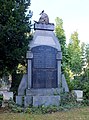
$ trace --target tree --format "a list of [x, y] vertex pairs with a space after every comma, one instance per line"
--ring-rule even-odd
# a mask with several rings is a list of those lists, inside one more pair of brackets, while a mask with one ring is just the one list
[[82, 52], [81, 48], [79, 44], [80, 42], [78, 38], [78, 34], [76, 31], [72, 34], [71, 35], [70, 41], [68, 45], [68, 54], [70, 58], [68, 62], [70, 70], [74, 73], [72, 74], [76, 74], [76, 75], [80, 73], [81, 73], [82, 67]]
[[25, 4], [25, 0], [9, 0], [11, 1], [5, 0], [1, 0], [0, 3], [0, 34], [0, 69], [1, 67], [0, 71], [2, 75], [5, 71], [5, 70], [11, 72], [14, 70], [12, 69], [16, 69], [18, 65], [18, 63], [20, 63], [24, 62], [24, 58], [27, 48], [28, 42], [27, 33], [30, 32], [30, 28], [29, 17], [27, 17], [25, 13], [27, 8], [28, 8], [28, 4], [29, 6], [30, 4], [28, 0]]
[[89, 99], [89, 44], [82, 43], [82, 48], [83, 58], [82, 56], [83, 60], [83, 66], [82, 73], [80, 79], [80, 84], [78, 86], [83, 90], [83, 94], [85, 99]]
[[58, 39], [61, 46], [62, 54], [62, 71], [65, 71], [66, 66], [67, 62], [67, 56], [66, 43], [66, 39], [65, 32], [63, 28], [63, 20], [58, 17], [54, 20], [56, 21], [55, 33]]
[[30, 27], [31, 23], [29, 19], [30, 19], [32, 15], [31, 16], [31, 12], [29, 9], [29, 14], [27, 14], [27, 11], [30, 5], [30, 0], [0, 0], [0, 74], [1, 76], [6, 73], [8, 72], [8, 73], [12, 74], [16, 73], [17, 68], [19, 63], [24, 64], [25, 64], [25, 56], [27, 49], [28, 43], [30, 39], [30, 34], [27, 33], [30, 33]]
[[89, 45], [88, 43], [85, 47], [85, 56], [88, 69], [89, 67]]

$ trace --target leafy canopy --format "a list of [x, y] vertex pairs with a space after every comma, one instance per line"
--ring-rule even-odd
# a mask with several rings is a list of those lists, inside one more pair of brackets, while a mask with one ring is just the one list
[[30, 26], [31, 22], [30, 22], [29, 18], [31, 18], [31, 12], [29, 9], [29, 14], [26, 13], [30, 4], [30, 0], [0, 0], [0, 75], [2, 75], [7, 71], [11, 73], [14, 69], [15, 71], [19, 63], [24, 64], [26, 50], [27, 50], [28, 41], [29, 41], [30, 34], [28, 34], [30, 31]]

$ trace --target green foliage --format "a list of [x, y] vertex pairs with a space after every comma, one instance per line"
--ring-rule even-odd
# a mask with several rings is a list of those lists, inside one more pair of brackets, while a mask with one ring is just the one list
[[8, 102], [9, 108], [12, 112], [17, 113], [23, 113], [21, 112], [32, 114], [40, 114], [53, 113], [59, 111], [66, 111], [72, 108], [74, 108], [79, 107], [79, 108], [83, 106], [89, 105], [89, 100], [83, 100], [83, 101], [78, 103], [76, 100], [76, 98], [75, 94], [71, 92], [72, 93], [63, 93], [65, 92], [61, 93], [60, 97], [61, 97], [60, 105], [58, 106], [51, 105], [49, 106], [42, 105], [37, 107], [31, 106], [25, 108], [17, 105], [16, 104], [13, 100], [9, 100]]
[[14, 72], [12, 76], [13, 78], [13, 79], [10, 90], [13, 91], [14, 95], [14, 99], [15, 101], [15, 97], [17, 94], [19, 85], [21, 81], [23, 74], [21, 73], [17, 73], [19, 74], [15, 73], [14, 75]]
[[2, 105], [3, 97], [4, 96], [0, 94], [0, 108]]
[[89, 66], [89, 45], [88, 43], [85, 47], [85, 55], [87, 66], [88, 68]]
[[66, 67], [67, 60], [67, 56], [66, 45], [66, 40], [65, 33], [63, 27], [63, 20], [58, 17], [57, 17], [55, 21], [56, 21], [56, 24], [55, 33], [58, 39], [61, 46], [62, 54], [62, 71], [64, 71]]
[[[86, 46], [83, 42], [80, 48], [80, 45], [79, 47], [78, 33], [75, 32], [71, 37], [71, 40], [68, 46], [68, 53], [70, 57], [69, 63], [68, 63], [69, 65], [67, 67], [66, 72], [65, 76], [66, 75], [68, 85], [70, 90], [76, 89], [81, 90], [83, 90], [83, 93], [84, 99], [87, 99], [85, 100], [89, 99], [89, 47], [88, 43]], [[70, 75], [70, 71], [67, 70], [71, 70], [73, 74], [73, 78], [71, 79]]]
[[74, 90], [74, 84], [71, 80], [70, 82], [70, 79], [67, 79], [67, 82], [69, 90], [70, 91]]
[[79, 33], [75, 32], [71, 35], [70, 42], [68, 45], [68, 55], [70, 59], [69, 58], [68, 65], [70, 69], [73, 73], [74, 74], [76, 75], [77, 74], [81, 73], [82, 67], [82, 52], [81, 48], [79, 44], [78, 34]]
[[63, 27], [63, 20], [58, 17], [57, 17], [55, 21], [56, 21], [56, 25], [55, 32], [61, 46], [62, 51], [64, 54], [66, 42], [66, 39]]
[[89, 69], [86, 68], [84, 73], [81, 77], [81, 83], [82, 89], [84, 93], [84, 97], [87, 99], [89, 99]]
[[67, 82], [69, 86], [70, 91], [75, 89], [76, 90], [83, 90], [83, 93], [84, 99], [87, 99], [85, 100], [89, 99], [89, 71], [87, 68], [84, 73], [80, 76], [75, 76], [73, 80], [72, 81], [68, 80], [70, 81], [67, 80]]
[[28, 44], [30, 39], [31, 39], [30, 29], [31, 23], [30, 19], [32, 15], [31, 11], [29, 10], [28, 12], [28, 9], [30, 5], [30, 0], [1, 0], [0, 3], [0, 75], [1, 77], [6, 74], [11, 74], [12, 76], [12, 81], [11, 90], [15, 89], [14, 93], [15, 92], [18, 86], [19, 80], [16, 76], [18, 76], [16, 72], [17, 72], [18, 66], [20, 64], [24, 66], [25, 66], [26, 60], [26, 52], [28, 48]]
[[20, 113], [24, 111], [24, 108], [21, 107], [17, 105], [16, 104], [12, 99], [8, 101], [8, 105], [9, 109], [11, 109], [12, 112], [16, 113]]
[[78, 75], [77, 77], [73, 79], [70, 83], [70, 85], [72, 85], [71, 89], [72, 88], [71, 90], [82, 90], [82, 84], [81, 79]]
[[89, 106], [89, 99], [87, 99], [85, 98], [82, 102], [83, 105], [85, 106]]
[[61, 96], [61, 106], [64, 106], [68, 104], [72, 104], [75, 105], [76, 103], [76, 98], [75, 94], [71, 92], [72, 93], [67, 93], [63, 92], [60, 96]]
[[89, 82], [84, 82], [83, 86], [82, 84], [84, 94], [84, 98], [85, 96], [88, 100], [89, 98]]
[[58, 107], [56, 106], [44, 106], [44, 105], [37, 107], [30, 106], [26, 108], [19, 106], [12, 100], [9, 100], [8, 103], [9, 110], [10, 108], [12, 112], [17, 113], [21, 113], [21, 112], [33, 114], [41, 114], [50, 113], [58, 111]]
[[47, 106], [41, 105], [43, 106], [35, 107], [29, 107], [25, 109], [25, 113], [37, 114], [41, 114], [52, 113], [58, 111], [58, 107], [56, 106]]
[[4, 75], [7, 70], [10, 74], [11, 72], [12, 74], [13, 70], [16, 70], [19, 63], [24, 64], [25, 62], [25, 54], [27, 50], [27, 47], [30, 35], [29, 33], [30, 31], [30, 27], [31, 21], [30, 23], [29, 19], [31, 16], [31, 11], [29, 11], [29, 15], [27, 14], [25, 14], [30, 4], [30, 0], [25, 1], [25, 0], [7, 0], [1, 0], [0, 3], [0, 35], [0, 75]]

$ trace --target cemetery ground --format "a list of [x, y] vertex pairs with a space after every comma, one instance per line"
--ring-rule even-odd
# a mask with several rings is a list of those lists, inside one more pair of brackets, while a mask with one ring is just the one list
[[50, 114], [49, 113], [45, 114], [38, 114], [24, 113], [13, 113], [7, 109], [6, 108], [2, 110], [0, 108], [0, 120], [89, 120], [89, 108], [87, 105], [86, 107], [76, 108], [70, 110], [57, 112], [54, 112]]

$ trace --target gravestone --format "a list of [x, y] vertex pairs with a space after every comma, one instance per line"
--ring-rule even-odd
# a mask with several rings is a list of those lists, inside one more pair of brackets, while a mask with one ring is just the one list
[[3, 100], [8, 100], [12, 99], [13, 101], [13, 92], [3, 92]]
[[81, 90], [73, 90], [72, 92], [75, 94], [77, 102], [78, 101], [79, 103], [79, 101], [83, 101], [83, 91]]
[[[16, 98], [16, 103], [20, 105], [22, 105], [22, 100], [24, 95], [24, 104], [25, 106], [29, 106], [30, 104], [34, 106], [45, 105], [45, 106], [52, 105], [57, 105], [57, 107], [60, 103], [60, 92], [62, 88], [61, 84], [62, 82], [61, 63], [62, 58], [62, 54], [60, 44], [58, 41], [58, 40], [53, 31], [54, 31], [54, 24], [52, 23], [46, 23], [48, 24], [38, 22], [34, 24], [34, 28], [35, 32], [32, 40], [29, 44], [29, 49], [26, 56], [28, 64], [27, 73], [28, 74], [23, 75], [23, 77], [19, 86], [18, 91], [18, 95]], [[68, 90], [64, 85], [63, 88], [63, 89]], [[67, 82], [65, 81], [67, 80], [63, 79], [64, 82], [63, 83]]]

